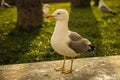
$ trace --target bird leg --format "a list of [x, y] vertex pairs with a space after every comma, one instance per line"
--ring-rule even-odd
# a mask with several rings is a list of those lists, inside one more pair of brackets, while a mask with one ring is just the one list
[[71, 64], [70, 69], [64, 69], [63, 72], [67, 74], [72, 72], [73, 60], [73, 58], [71, 58]]
[[55, 68], [56, 71], [63, 71], [65, 66], [66, 56], [64, 56], [64, 61], [62, 67]]

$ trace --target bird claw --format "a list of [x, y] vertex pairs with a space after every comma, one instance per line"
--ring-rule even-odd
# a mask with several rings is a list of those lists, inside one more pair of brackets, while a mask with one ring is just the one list
[[62, 72], [67, 74], [72, 72], [71, 68], [70, 70], [66, 69], [65, 68]]
[[59, 67], [54, 69], [57, 71], [62, 71], [62, 72], [67, 74], [72, 72], [71, 68], [70, 70], [68, 69], [64, 69], [63, 67]]
[[64, 68], [63, 67], [59, 67], [54, 69], [57, 71], [64, 71]]

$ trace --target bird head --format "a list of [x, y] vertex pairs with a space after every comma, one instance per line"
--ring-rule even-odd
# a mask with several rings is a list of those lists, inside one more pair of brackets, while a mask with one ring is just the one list
[[49, 8], [51, 6], [48, 4], [43, 4], [43, 8]]
[[104, 0], [100, 0], [99, 3], [99, 5], [103, 5], [104, 4]]
[[68, 21], [69, 19], [69, 12], [68, 14], [67, 10], [63, 9], [58, 9], [54, 12], [53, 13], [53, 14], [47, 16], [47, 18], [52, 17], [59, 21], [64, 21], [64, 20]]

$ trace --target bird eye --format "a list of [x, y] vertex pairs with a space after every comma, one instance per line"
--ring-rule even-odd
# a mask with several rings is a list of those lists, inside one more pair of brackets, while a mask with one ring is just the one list
[[60, 13], [57, 13], [57, 15], [60, 15]]

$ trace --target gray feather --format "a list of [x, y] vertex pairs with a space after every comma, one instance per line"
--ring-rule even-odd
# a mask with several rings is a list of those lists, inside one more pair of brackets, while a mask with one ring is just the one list
[[10, 8], [11, 6], [3, 0], [1, 2], [1, 6], [4, 7], [5, 7], [8, 8], [6, 7]]
[[[71, 32], [69, 36], [69, 37], [71, 41], [69, 41], [68, 46], [72, 49], [77, 53], [85, 52], [90, 49], [90, 47], [88, 43], [88, 40], [86, 38], [82, 38], [79, 34], [75, 32]], [[87, 41], [86, 42], [86, 40], [87, 40]]]
[[100, 10], [105, 13], [111, 13], [112, 12], [111, 9], [109, 9], [106, 5], [105, 7], [104, 5], [100, 7]]
[[81, 35], [77, 34], [79, 33], [74, 32], [70, 32], [69, 38], [74, 41], [76, 41], [82, 38]]
[[100, 0], [98, 8], [104, 13], [113, 14], [114, 15], [118, 13], [113, 12], [104, 2], [103, 0]]

